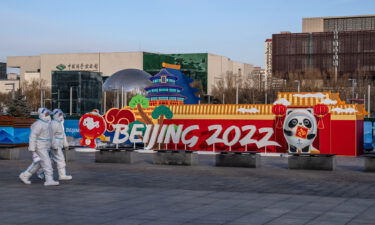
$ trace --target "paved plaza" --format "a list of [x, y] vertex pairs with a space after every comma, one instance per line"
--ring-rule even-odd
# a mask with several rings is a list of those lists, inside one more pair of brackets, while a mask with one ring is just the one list
[[31, 185], [25, 185], [18, 180], [18, 174], [28, 166], [31, 161], [28, 157], [29, 152], [24, 152], [23, 160], [0, 160], [0, 224], [172, 224], [229, 224], [233, 225], [266, 224], [375, 224], [375, 173], [363, 172], [363, 158], [338, 157], [337, 171], [312, 171], [287, 169], [287, 157], [262, 157], [262, 167], [257, 169], [245, 168], [232, 168], [214, 167], [213, 155], [200, 155], [200, 164], [196, 166], [161, 166], [152, 164], [152, 154], [142, 154], [140, 162], [133, 164], [100, 164], [94, 162], [94, 153], [76, 153], [78, 160], [68, 163], [68, 171], [74, 176], [72, 181], [61, 182], [60, 186], [46, 188], [40, 179], [33, 177]]

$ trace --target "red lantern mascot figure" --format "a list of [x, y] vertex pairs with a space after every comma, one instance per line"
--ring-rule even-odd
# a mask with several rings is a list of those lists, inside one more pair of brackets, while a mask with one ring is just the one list
[[282, 128], [282, 121], [281, 123], [282, 117], [284, 117], [286, 115], [287, 107], [285, 105], [281, 104], [276, 104], [274, 105], [273, 105], [272, 109], [272, 113], [276, 115], [277, 119], [276, 117], [276, 128]]
[[327, 105], [323, 104], [318, 104], [316, 105], [315, 105], [313, 109], [314, 111], [315, 117], [316, 115], [319, 119], [318, 124], [318, 128], [320, 129], [324, 129], [323, 117], [325, 117], [329, 112], [329, 107]]
[[106, 123], [104, 119], [98, 112], [98, 110], [92, 110], [94, 111], [85, 114], [80, 118], [79, 123], [80, 134], [81, 134], [83, 138], [81, 139], [80, 144], [84, 146], [84, 145], [88, 146], [92, 148], [96, 148], [96, 144], [95, 139], [101, 136], [106, 130]]

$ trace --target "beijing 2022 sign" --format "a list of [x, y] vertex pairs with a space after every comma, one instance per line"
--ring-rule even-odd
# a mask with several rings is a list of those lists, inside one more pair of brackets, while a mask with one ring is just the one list
[[319, 130], [324, 128], [322, 119], [328, 112], [328, 107], [319, 103], [313, 108], [288, 108], [284, 105], [278, 104], [273, 105], [272, 110], [275, 119], [252, 120], [248, 119], [229, 119], [225, 118], [211, 119], [204, 119], [200, 117], [196, 119], [176, 119], [168, 106], [162, 105], [154, 107], [149, 107], [147, 98], [141, 96], [134, 96], [130, 102], [129, 107], [121, 109], [113, 108], [107, 111], [103, 116], [97, 110], [83, 115], [78, 123], [82, 137], [81, 144], [96, 149], [96, 139], [117, 145], [125, 143], [143, 143], [145, 149], [156, 149], [163, 145], [168, 149], [187, 150], [240, 151], [258, 150], [279, 147], [292, 153], [319, 153], [318, 149], [313, 146]]
[[[181, 143], [191, 148], [195, 146], [198, 143], [200, 136], [196, 135], [189, 135], [193, 131], [200, 131], [200, 125], [194, 125], [186, 127], [183, 125], [173, 125], [175, 124], [159, 126], [159, 124], [153, 125], [135, 124], [130, 131], [128, 125], [116, 124], [114, 137], [112, 142], [115, 144], [119, 144], [127, 142], [128, 140], [133, 143], [144, 143], [147, 149], [152, 149], [155, 144], [177, 144]], [[241, 127], [235, 126], [231, 126], [224, 130], [223, 129], [222, 125], [212, 125], [208, 127], [208, 131], [215, 131], [205, 142], [209, 145], [213, 145], [221, 143], [227, 146], [232, 146], [239, 143], [243, 146], [250, 144], [254, 144], [259, 148], [267, 146], [281, 146], [274, 141], [269, 140], [274, 132], [272, 127], [267, 127], [258, 129], [253, 125], [246, 125]], [[265, 133], [265, 136], [259, 140], [251, 139], [256, 131], [260, 133]]]

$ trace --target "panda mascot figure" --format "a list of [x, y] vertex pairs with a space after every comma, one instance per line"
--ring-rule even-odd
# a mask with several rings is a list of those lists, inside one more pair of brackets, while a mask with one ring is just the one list
[[312, 146], [312, 144], [317, 135], [317, 122], [313, 113], [313, 109], [310, 108], [306, 109], [288, 109], [286, 113], [286, 117], [284, 121], [283, 128], [283, 132], [288, 144], [290, 153], [311, 153], [315, 154], [320, 152]]

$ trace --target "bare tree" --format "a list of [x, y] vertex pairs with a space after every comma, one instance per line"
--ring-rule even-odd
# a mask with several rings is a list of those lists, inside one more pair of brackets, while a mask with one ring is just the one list
[[[324, 92], [329, 91], [340, 94], [340, 98], [348, 103], [367, 103], [362, 100], [368, 99], [367, 92], [368, 84], [374, 90], [374, 84], [372, 77], [364, 75], [360, 72], [341, 74], [340, 79], [336, 80], [330, 76], [331, 72], [327, 71], [313, 70], [308, 69], [302, 73], [289, 73], [289, 79], [270, 78], [267, 82], [270, 85], [266, 88], [257, 84], [260, 82], [257, 77], [251, 77], [246, 80], [240, 80], [239, 84], [239, 104], [258, 104], [265, 103], [265, 99], [267, 95], [267, 102], [271, 103], [275, 101], [279, 92], [297, 92], [299, 83], [301, 92]], [[228, 72], [224, 78], [217, 80], [212, 90], [212, 94], [221, 104], [224, 95], [226, 105], [227, 104], [235, 104], [236, 92], [237, 85], [236, 80], [236, 75]], [[371, 112], [375, 111], [375, 96], [371, 100]]]
[[[51, 92], [50, 88], [47, 88], [46, 83], [46, 81], [42, 79], [34, 79], [30, 81], [24, 81], [22, 84], [22, 91], [25, 96], [28, 103], [32, 111], [36, 112], [41, 105], [41, 95], [42, 91], [40, 90], [43, 90], [44, 95], [44, 99], [51, 99]], [[45, 101], [45, 104], [47, 108], [51, 108], [51, 101]]]

